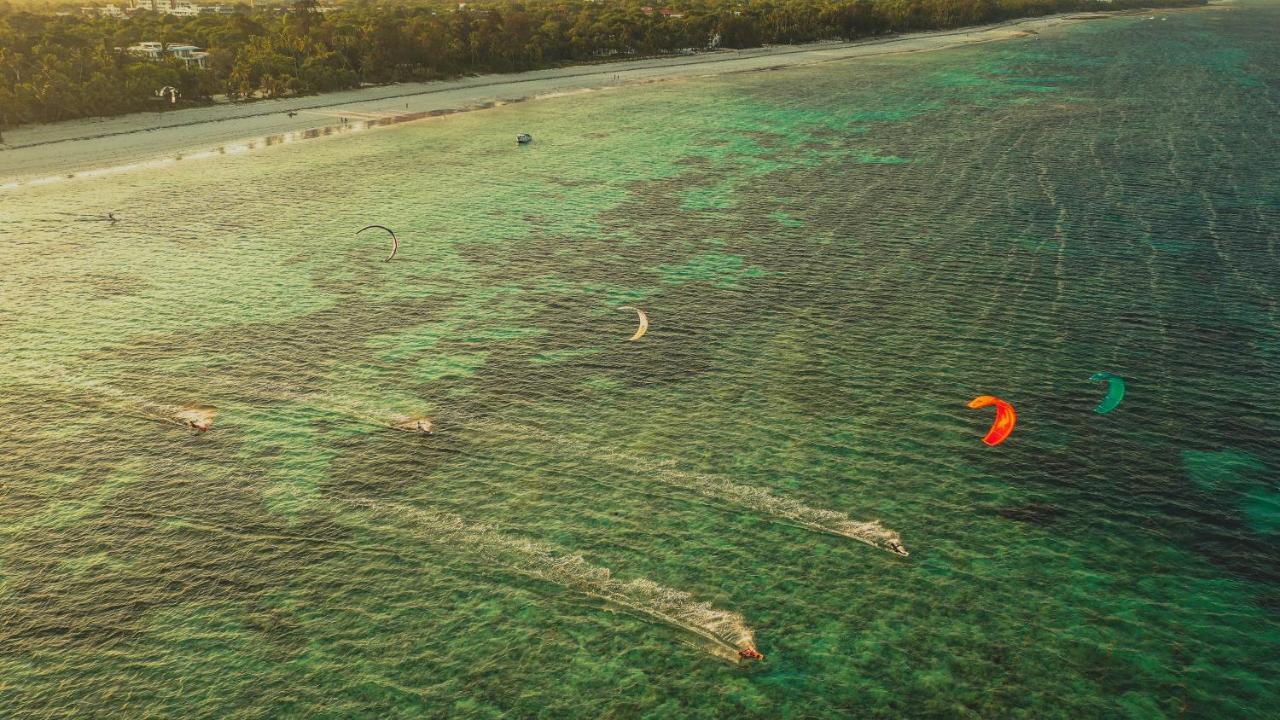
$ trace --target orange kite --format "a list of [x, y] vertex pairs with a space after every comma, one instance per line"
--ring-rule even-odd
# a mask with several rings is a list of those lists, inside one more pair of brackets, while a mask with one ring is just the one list
[[1012, 405], [998, 397], [986, 395], [977, 397], [967, 404], [969, 408], [977, 409], [995, 404], [996, 408], [995, 420], [983, 440], [988, 446], [994, 446], [1004, 441], [1012, 431], [1016, 423], [1016, 414]]

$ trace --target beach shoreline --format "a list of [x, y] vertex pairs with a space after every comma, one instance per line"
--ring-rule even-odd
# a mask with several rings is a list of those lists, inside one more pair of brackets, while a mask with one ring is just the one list
[[0, 147], [0, 191], [91, 175], [98, 175], [199, 156], [241, 152], [275, 144], [551, 96], [694, 77], [776, 69], [839, 61], [941, 50], [1015, 38], [1024, 38], [1067, 25], [1134, 14], [1133, 10], [1110, 13], [1069, 13], [947, 31], [927, 32], [847, 42], [830, 42], [711, 52], [530, 71], [516, 74], [475, 76], [445, 81], [399, 84], [284, 99], [186, 108], [166, 113], [143, 113], [83, 119], [13, 129], [5, 133], [6, 145]]

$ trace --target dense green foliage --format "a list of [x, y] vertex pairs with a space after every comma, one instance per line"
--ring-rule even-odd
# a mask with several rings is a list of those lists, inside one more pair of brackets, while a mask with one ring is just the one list
[[[459, 8], [455, 5], [396, 7], [364, 3], [318, 12], [315, 0], [299, 0], [288, 10], [250, 11], [242, 6], [233, 14], [185, 18], [142, 12], [126, 19], [13, 12], [0, 3], [0, 126], [129, 112], [157, 106], [156, 90], [167, 85], [178, 88], [184, 102], [202, 102], [222, 93], [233, 99], [281, 96], [356, 87], [362, 84], [434, 79], [479, 72], [503, 72], [634, 55], [650, 55], [716, 47], [738, 48], [951, 27], [1068, 10], [1111, 9], [1124, 6], [1201, 4], [1202, 0], [1118, 0], [1110, 4], [1092, 0], [683, 0], [678, 6], [648, 7], [640, 0], [498, 2]], [[141, 41], [188, 43], [209, 49], [206, 68], [186, 68], [180, 60], [148, 61], [119, 50]]]

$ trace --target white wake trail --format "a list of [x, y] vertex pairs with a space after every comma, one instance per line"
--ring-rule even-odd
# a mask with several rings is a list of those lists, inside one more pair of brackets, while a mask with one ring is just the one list
[[187, 426], [197, 423], [209, 426], [218, 412], [216, 407], [205, 405], [180, 405], [161, 403], [121, 389], [107, 382], [71, 374], [62, 368], [54, 365], [37, 365], [33, 363], [20, 361], [14, 364], [28, 371], [32, 376], [27, 379], [32, 383], [46, 382], [53, 380], [76, 388], [93, 396], [98, 402], [130, 410], [150, 419]]
[[609, 569], [591, 564], [581, 556], [559, 554], [552, 547], [530, 540], [512, 537], [488, 525], [468, 523], [456, 515], [426, 511], [402, 504], [367, 501], [349, 501], [377, 514], [412, 519], [416, 528], [430, 534], [432, 540], [462, 548], [482, 558], [515, 572], [572, 590], [649, 619], [682, 630], [705, 640], [704, 649], [721, 658], [738, 663], [740, 650], [756, 650], [753, 633], [740, 614], [715, 608], [708, 603], [698, 601], [688, 593], [642, 579], [622, 581], [614, 577]]
[[605, 450], [598, 444], [557, 435], [533, 428], [500, 423], [482, 423], [472, 427], [508, 433], [568, 449], [579, 455], [619, 467], [636, 474], [646, 476], [672, 486], [695, 492], [710, 499], [743, 507], [780, 521], [814, 531], [851, 539], [903, 556], [909, 555], [896, 531], [885, 527], [877, 520], [857, 521], [842, 512], [812, 507], [794, 499], [777, 495], [765, 489], [736, 483], [722, 476], [676, 470], [672, 460], [660, 461], [626, 452]]

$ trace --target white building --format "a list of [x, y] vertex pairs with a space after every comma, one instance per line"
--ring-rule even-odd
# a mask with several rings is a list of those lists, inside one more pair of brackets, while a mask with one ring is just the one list
[[194, 17], [206, 10], [191, 2], [181, 2], [177, 0], [133, 0], [135, 10], [147, 10], [155, 13], [183, 17]]
[[127, 16], [126, 9], [113, 4], [109, 4], [104, 7], [80, 7], [81, 13], [87, 15], [95, 15], [105, 17], [115, 17], [119, 18]]
[[157, 60], [163, 56], [163, 44], [159, 42], [142, 42], [125, 49], [131, 54]]
[[208, 52], [204, 52], [199, 47], [188, 45], [170, 45], [168, 51], [171, 55], [184, 61], [188, 67], [197, 66], [195, 67], [204, 68], [208, 56]]
[[196, 46], [180, 44], [171, 44], [166, 48], [161, 42], [143, 42], [125, 49], [131, 54], [154, 60], [158, 60], [166, 56], [174, 57], [180, 59], [189, 67], [195, 67], [204, 68], [209, 54]]
[[128, 5], [109, 4], [104, 7], [80, 7], [81, 14], [114, 17], [126, 17], [137, 11], [148, 11], [168, 15], [183, 17], [192, 17], [202, 14], [232, 14], [235, 10], [232, 6], [210, 5], [202, 6], [187, 0], [130, 0]]

